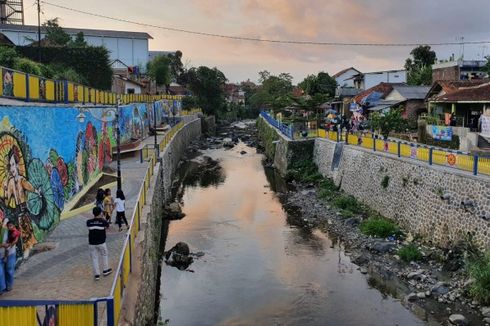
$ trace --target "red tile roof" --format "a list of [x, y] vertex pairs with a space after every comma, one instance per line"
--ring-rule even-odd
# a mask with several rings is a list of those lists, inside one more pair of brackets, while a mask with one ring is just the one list
[[383, 82], [381, 83], [361, 92], [356, 96], [354, 97], [353, 101], [356, 103], [360, 103], [363, 98], [374, 92], [378, 92], [383, 94], [381, 98], [385, 98], [393, 89], [393, 83], [385, 83]]
[[466, 102], [464, 101], [472, 102], [479, 101], [486, 102], [490, 102], [490, 80], [486, 79], [487, 80], [463, 81], [458, 81], [454, 82], [448, 81], [437, 81], [442, 88], [443, 94], [430, 98], [431, 101], [444, 102]]

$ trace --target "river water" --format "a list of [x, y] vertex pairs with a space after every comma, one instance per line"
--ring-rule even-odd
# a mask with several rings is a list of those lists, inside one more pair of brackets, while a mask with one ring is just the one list
[[[311, 232], [288, 224], [288, 217], [267, 178], [261, 163], [262, 156], [253, 149], [241, 143], [231, 150], [209, 150], [204, 154], [220, 161], [222, 173], [210, 180], [194, 180], [185, 186], [182, 197], [183, 209], [187, 216], [183, 220], [170, 222], [166, 246], [167, 250], [180, 240], [188, 243], [192, 252], [203, 252], [204, 256], [197, 259], [186, 272], [164, 264], [161, 277], [160, 319], [170, 325], [422, 325], [423, 323], [396, 300], [368, 286], [367, 276], [360, 273], [357, 268], [344, 253], [342, 247], [320, 231]], [[245, 155], [239, 154], [242, 150], [247, 151]]]

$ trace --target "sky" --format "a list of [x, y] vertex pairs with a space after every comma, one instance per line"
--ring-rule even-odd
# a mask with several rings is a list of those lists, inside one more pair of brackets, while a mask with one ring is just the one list
[[[211, 33], [269, 39], [334, 42], [369, 43], [422, 43], [459, 41], [463, 36], [465, 41], [490, 41], [488, 30], [488, 14], [490, 10], [490, 1], [484, 0], [287, 0], [110, 0], [45, 0], [52, 3], [109, 16], [156, 25]], [[275, 74], [283, 72], [291, 73], [296, 84], [309, 74], [315, 74], [322, 71], [332, 74], [352, 66], [363, 72], [393, 69], [401, 69], [412, 48], [408, 47], [341, 47], [310, 45], [291, 45], [241, 41], [186, 34], [114, 21], [80, 14], [43, 4], [41, 21], [59, 16], [61, 26], [68, 27], [140, 31], [149, 33], [153, 38], [150, 42], [150, 50], [182, 50], [183, 62], [189, 66], [215, 66], [225, 73], [231, 83], [249, 79], [257, 82], [259, 70], [267, 70]], [[490, 42], [486, 45], [465, 45], [464, 59], [481, 59], [490, 53]], [[458, 57], [464, 52], [461, 45], [433, 47], [439, 59], [448, 59], [453, 53]], [[25, 0], [24, 4], [26, 24], [37, 24], [37, 14], [34, 0]]]

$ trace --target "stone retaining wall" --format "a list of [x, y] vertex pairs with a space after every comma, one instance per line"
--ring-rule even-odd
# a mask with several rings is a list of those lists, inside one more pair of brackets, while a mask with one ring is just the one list
[[471, 236], [479, 246], [487, 249], [490, 245], [490, 232], [488, 218], [490, 218], [490, 178], [482, 176], [476, 177], [469, 173], [438, 166], [430, 166], [426, 163], [416, 161], [352, 146], [345, 146], [338, 169], [332, 171], [331, 166], [335, 143], [324, 139], [316, 139], [314, 156], [320, 172], [324, 175], [332, 178], [346, 193], [350, 194], [387, 217], [395, 220], [406, 230], [415, 235], [420, 235], [438, 245], [447, 246]]
[[187, 124], [179, 131], [175, 135], [164, 151], [160, 154], [161, 160], [157, 167], [157, 177], [152, 179], [153, 184], [150, 190], [151, 205], [149, 209], [145, 207], [144, 216], [142, 220], [142, 228], [138, 236], [135, 259], [135, 269], [130, 277], [128, 293], [123, 306], [126, 322], [133, 325], [147, 325], [154, 324], [156, 299], [159, 294], [158, 281], [158, 272], [159, 256], [161, 243], [166, 231], [162, 231], [162, 219], [164, 206], [167, 201], [171, 199], [171, 188], [174, 175], [183, 154], [190, 143], [201, 135], [201, 120], [197, 118]]

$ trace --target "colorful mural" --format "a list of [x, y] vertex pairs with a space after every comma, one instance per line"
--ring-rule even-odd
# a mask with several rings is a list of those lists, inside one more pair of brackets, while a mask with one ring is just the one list
[[[103, 171], [105, 165], [112, 161], [112, 148], [116, 142], [116, 121], [102, 108], [93, 108], [86, 112], [86, 120], [81, 124], [76, 118], [80, 112], [78, 108], [45, 107], [0, 107], [0, 214], [14, 222], [21, 232], [21, 242], [18, 247], [18, 255], [27, 257], [35, 244], [43, 240], [46, 236], [58, 223], [66, 202], [70, 201], [87, 183]], [[134, 104], [120, 107], [120, 125], [122, 143], [143, 137], [147, 134], [150, 119], [153, 119], [153, 106], [145, 104]], [[170, 112], [165, 110], [163, 103], [159, 102], [155, 105], [158, 123]]]

